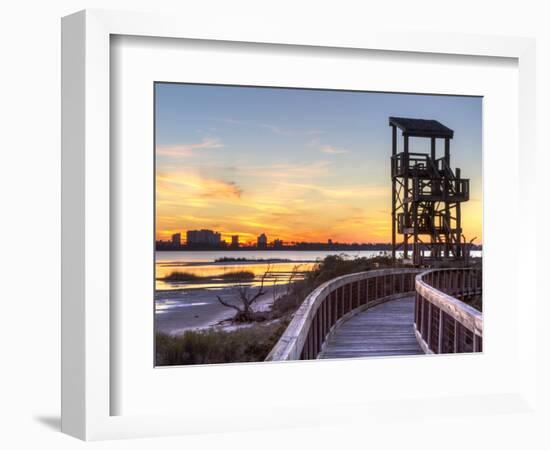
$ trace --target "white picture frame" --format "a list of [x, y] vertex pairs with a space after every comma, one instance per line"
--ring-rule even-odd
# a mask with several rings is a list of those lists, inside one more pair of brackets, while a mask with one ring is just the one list
[[[64, 18], [62, 25], [63, 75], [62, 94], [63, 115], [62, 195], [62, 430], [71, 435], [88, 440], [169, 435], [187, 433], [257, 429], [261, 422], [237, 421], [241, 414], [229, 421], [214, 413], [209, 416], [185, 413], [159, 414], [112, 415], [111, 340], [113, 329], [110, 306], [111, 289], [110, 278], [111, 243], [110, 181], [117, 176], [110, 171], [110, 56], [111, 35], [155, 37], [250, 43], [280, 44], [339, 49], [365, 49], [382, 51], [512, 58], [518, 61], [519, 93], [519, 178], [517, 190], [524, 200], [517, 206], [522, 218], [520, 226], [527, 230], [535, 224], [533, 181], [529, 176], [535, 165], [535, 45], [532, 39], [426, 33], [422, 34], [375, 31], [332, 34], [313, 26], [307, 30], [285, 29], [257, 23], [235, 29], [229, 24], [219, 23], [209, 29], [186, 18], [167, 15], [88, 10]], [[536, 328], [531, 320], [520, 312], [518, 318], [521, 368], [517, 382], [512, 389], [499, 395], [485, 396], [479, 393], [455, 401], [443, 398], [427, 399], [422, 405], [403, 398], [401, 414], [406, 410], [412, 415], [436, 403], [443, 413], [468, 414], [472, 405], [482, 404], [488, 414], [498, 412], [503, 405], [519, 412], [528, 410], [536, 397], [536, 355], [533, 351], [536, 341]], [[274, 420], [271, 426], [304, 425], [362, 417], [369, 418], [381, 413], [391, 416], [391, 402], [375, 401], [368, 405], [361, 399], [357, 402], [334, 404], [330, 411], [322, 408], [323, 404], [305, 404], [291, 410], [282, 403], [275, 408], [281, 420]], [[532, 283], [522, 291], [526, 299], [523, 307], [536, 309], [536, 287]], [[523, 258], [535, 261], [536, 243], [527, 241], [518, 251]], [[528, 267], [518, 266], [518, 279], [529, 279]], [[359, 363], [347, 364], [350, 370], [356, 369]], [[263, 373], [281, 368], [262, 368]]]

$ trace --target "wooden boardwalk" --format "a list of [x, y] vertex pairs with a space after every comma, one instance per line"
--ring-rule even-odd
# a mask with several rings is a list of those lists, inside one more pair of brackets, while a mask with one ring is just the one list
[[378, 356], [403, 355], [424, 354], [416, 339], [413, 327], [414, 315], [414, 297], [412, 296], [381, 304], [356, 314], [341, 324], [328, 339], [323, 350], [317, 357], [327, 359]]

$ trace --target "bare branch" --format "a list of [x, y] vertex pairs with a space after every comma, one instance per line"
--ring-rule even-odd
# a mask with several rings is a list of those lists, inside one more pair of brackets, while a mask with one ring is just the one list
[[298, 271], [301, 266], [300, 264], [294, 266], [292, 271], [289, 277], [286, 290], [287, 295], [290, 291], [291, 285], [293, 281], [296, 276]]
[[258, 298], [266, 293], [264, 287], [266, 279], [270, 273], [270, 265], [268, 265], [266, 270], [260, 280], [260, 284], [257, 292], [253, 296], [249, 291], [249, 286], [242, 283], [237, 286], [239, 299], [242, 306], [237, 306], [224, 301], [218, 294], [216, 296], [221, 305], [235, 309], [238, 313], [235, 317], [242, 321], [246, 321], [253, 320], [253, 313], [251, 306]]
[[238, 312], [242, 312], [242, 310], [237, 306], [226, 302], [218, 295], [216, 295], [217, 298], [220, 303], [224, 306], [232, 308], [238, 311]]
[[261, 296], [265, 294], [264, 287], [265, 280], [269, 274], [270, 272], [270, 265], [268, 265], [266, 270], [262, 276], [260, 281], [260, 285], [258, 290], [256, 294], [247, 302], [249, 306], [254, 302]]

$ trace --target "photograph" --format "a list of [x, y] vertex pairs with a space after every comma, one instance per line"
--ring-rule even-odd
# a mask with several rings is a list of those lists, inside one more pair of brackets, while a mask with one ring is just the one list
[[275, 361], [406, 356], [482, 352], [482, 216], [482, 96], [469, 96], [299, 88], [154, 82], [154, 196], [155, 226], [154, 365], [158, 367]]

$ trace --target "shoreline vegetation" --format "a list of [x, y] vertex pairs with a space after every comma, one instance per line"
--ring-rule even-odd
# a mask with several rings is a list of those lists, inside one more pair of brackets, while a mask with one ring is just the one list
[[158, 265], [166, 267], [185, 267], [208, 266], [220, 266], [243, 265], [268, 264], [294, 263], [298, 264], [317, 263], [320, 261], [318, 260], [309, 259], [296, 261], [298, 260], [274, 258], [273, 259], [255, 258], [227, 258], [219, 258], [213, 261], [180, 262], [168, 261], [161, 261], [157, 262]]
[[170, 282], [201, 282], [201, 283], [220, 280], [224, 282], [248, 282], [254, 280], [255, 276], [252, 271], [242, 270], [209, 276], [203, 276], [194, 274], [189, 272], [175, 271], [164, 277], [158, 278], [156, 279], [158, 280]]
[[156, 366], [174, 365], [211, 364], [246, 362], [257, 362], [265, 359], [288, 325], [289, 320], [278, 320], [270, 323], [240, 328], [230, 331], [215, 329], [196, 331], [187, 331], [181, 335], [173, 336], [163, 333], [156, 333]]
[[[309, 294], [320, 285], [327, 281], [343, 275], [384, 268], [408, 267], [399, 262], [395, 263], [387, 256], [349, 259], [338, 255], [330, 255], [321, 261], [310, 271], [304, 273], [303, 279], [290, 279], [289, 283], [281, 286], [282, 292], [275, 296], [270, 308], [266, 310], [254, 310], [248, 322], [240, 323], [231, 319], [209, 329], [197, 330], [187, 330], [183, 334], [173, 335], [162, 333], [156, 333], [156, 365], [176, 365], [254, 362], [263, 362], [290, 322], [295, 312]], [[241, 271], [232, 274], [228, 272], [225, 276], [243, 277], [250, 280], [255, 277], [251, 272]], [[481, 311], [481, 298], [468, 303]], [[470, 266], [481, 268], [481, 258], [475, 258]], [[248, 295], [253, 295], [255, 288], [251, 287]], [[185, 275], [170, 275], [176, 278], [181, 276], [185, 278]], [[203, 281], [203, 277], [196, 277]]]
[[292, 262], [292, 259], [282, 258], [257, 258], [235, 257], [222, 257], [214, 260], [214, 263], [220, 263], [237, 262], [241, 263], [242, 262], [265, 263], [273, 263], [288, 262]]

